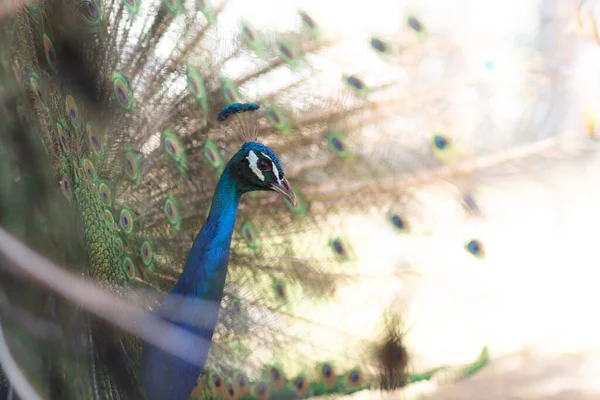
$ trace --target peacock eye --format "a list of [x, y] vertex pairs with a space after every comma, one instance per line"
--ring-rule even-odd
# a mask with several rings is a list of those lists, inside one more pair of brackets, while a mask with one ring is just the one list
[[272, 163], [264, 159], [259, 159], [257, 163], [257, 167], [258, 167], [260, 171], [265, 172], [271, 171], [272, 169]]

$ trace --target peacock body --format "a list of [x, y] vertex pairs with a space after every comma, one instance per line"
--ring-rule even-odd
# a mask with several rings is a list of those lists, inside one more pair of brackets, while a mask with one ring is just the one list
[[[557, 143], [519, 131], [518, 139], [495, 134], [482, 143], [448, 133], [468, 128], [460, 124], [472, 116], [464, 102], [446, 98], [453, 89], [487, 96], [485, 80], [493, 65], [486, 62], [482, 79], [460, 73], [466, 62], [457, 44], [431, 33], [416, 15], [407, 13], [400, 34], [365, 39], [369, 57], [379, 62], [377, 71], [339, 74], [332, 85], [320, 66], [337, 62], [329, 52], [336, 44], [306, 11], [298, 12], [295, 25], [280, 31], [259, 30], [243, 19], [228, 36], [230, 2], [167, 0], [159, 1], [41, 0], [24, 5], [2, 22], [2, 180], [1, 225], [34, 250], [102, 288], [123, 304], [134, 305], [203, 339], [198, 347], [184, 347], [178, 332], [157, 339], [192, 355], [187, 362], [143, 340], [155, 329], [141, 320], [137, 335], [121, 330], [117, 318], [101, 318], [71, 300], [4, 274], [2, 286], [7, 298], [33, 318], [7, 315], [1, 322], [9, 347], [31, 386], [45, 398], [217, 398], [238, 399], [295, 398], [351, 393], [368, 388], [393, 389], [450, 372], [453, 379], [471, 375], [488, 362], [485, 348], [473, 365], [412, 373], [403, 339], [402, 306], [397, 293], [406, 273], [397, 264], [378, 273], [359, 268], [356, 238], [341, 223], [351, 213], [381, 220], [395, 234], [427, 237], [436, 227], [412, 188], [445, 180], [459, 205], [459, 215], [475, 224], [483, 217], [475, 194], [482, 170], [543, 153]], [[485, 258], [485, 243], [474, 234], [463, 238], [463, 256], [476, 260]], [[367, 292], [346, 293], [372, 279], [385, 295], [370, 301]], [[28, 320], [45, 321], [44, 334], [33, 334]], [[350, 302], [357, 315], [341, 315], [340, 302]], [[529, 95], [543, 84], [532, 78], [523, 89]], [[432, 81], [422, 78], [423, 68], [435, 71]], [[498, 130], [489, 120], [477, 120], [485, 129]], [[240, 148], [240, 135], [268, 146], [249, 140]], [[241, 161], [245, 172], [231, 169]]]

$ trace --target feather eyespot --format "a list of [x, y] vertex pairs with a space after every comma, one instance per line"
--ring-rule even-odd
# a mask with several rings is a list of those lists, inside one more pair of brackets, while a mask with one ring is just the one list
[[350, 247], [346, 241], [339, 237], [329, 240], [329, 245], [339, 260], [349, 260], [351, 255]]
[[311, 29], [315, 29], [317, 27], [315, 22], [311, 16], [304, 12], [300, 12], [300, 15], [303, 22], [307, 27]]
[[168, 221], [177, 231], [180, 227], [181, 221], [177, 203], [173, 196], [169, 196], [165, 201], [164, 206], [164, 211]]
[[336, 381], [337, 377], [336, 376], [333, 368], [330, 363], [323, 363], [320, 367], [320, 378], [323, 383], [325, 386], [330, 387], [334, 385]]
[[248, 382], [245, 376], [241, 373], [237, 373], [235, 376], [234, 384], [236, 388], [236, 391], [240, 398], [241, 397], [245, 397], [248, 393], [250, 389]]
[[100, 137], [96, 132], [92, 125], [90, 123], [86, 124], [86, 129], [90, 145], [95, 154], [99, 156], [103, 153], [103, 147], [102, 142]]
[[358, 90], [360, 90], [364, 89], [365, 85], [363, 81], [359, 78], [353, 75], [347, 77], [347, 83], [353, 87]]
[[363, 376], [361, 371], [357, 368], [356, 368], [352, 370], [347, 374], [347, 384], [353, 388], [358, 388], [362, 386]]
[[480, 211], [476, 201], [475, 200], [473, 196], [469, 193], [465, 193], [463, 196], [463, 204], [466, 210], [472, 212], [479, 213]]
[[49, 37], [45, 34], [43, 36], [44, 52], [45, 50], [46, 61], [53, 71], [57, 71], [57, 62], [56, 53], [53, 45], [52, 42]]
[[270, 108], [266, 110], [266, 117], [273, 121], [274, 124], [277, 125], [281, 123], [281, 120], [279, 116], [275, 111], [274, 109]]
[[352, 151], [348, 145], [346, 141], [346, 136], [341, 132], [331, 130], [327, 132], [326, 138], [328, 147], [337, 157], [342, 159], [346, 159], [352, 156]]
[[127, 172], [129, 175], [133, 175], [134, 173], [134, 163], [130, 160], [126, 160], [126, 168]]
[[224, 393], [224, 386], [222, 377], [218, 374], [217, 373], [213, 373], [210, 377], [210, 385], [214, 396], [217, 397], [223, 397]]
[[280, 390], [284, 387], [285, 383], [285, 380], [280, 371], [278, 367], [272, 367], [270, 370], [270, 377], [271, 383], [274, 389], [276, 390]]
[[257, 40], [256, 39], [254, 33], [251, 29], [251, 28], [247, 26], [243, 26], [242, 30], [245, 37], [251, 41]]
[[468, 242], [465, 246], [465, 247], [469, 253], [478, 258], [482, 258], [485, 254], [484, 248], [482, 243], [478, 240], [477, 239], [473, 239]]
[[295, 206], [288, 200], [284, 198], [284, 201], [287, 206], [293, 213], [299, 217], [301, 217], [305, 216], [308, 212], [308, 207], [304, 200], [304, 199], [301, 193], [296, 190], [293, 190], [294, 193], [296, 197], [297, 202]]
[[205, 144], [203, 153], [206, 160], [216, 169], [220, 169], [224, 164], [224, 162], [219, 149], [212, 141], [208, 140]]
[[390, 221], [394, 228], [395, 228], [399, 231], [405, 232], [409, 230], [409, 225], [407, 221], [401, 216], [397, 214], [392, 214], [389, 218]]
[[126, 96], [125, 91], [121, 86], [116, 86], [116, 90], [118, 98], [121, 103], [125, 105], [127, 104], [128, 100]]
[[344, 149], [344, 144], [337, 138], [333, 138], [332, 140], [332, 144], [334, 148], [338, 151], [343, 151]]
[[242, 375], [238, 375], [236, 378], [236, 382], [238, 386], [243, 388], [244, 387], [246, 386], [246, 381], [244, 376]]
[[344, 248], [343, 250], [343, 245], [338, 241], [334, 241], [333, 245], [334, 249], [337, 253], [341, 255], [345, 253]]
[[112, 75], [113, 86], [115, 97], [120, 106], [124, 109], [131, 112], [134, 108], [134, 100], [132, 91], [128, 81], [126, 77], [120, 73], [114, 72]]
[[237, 399], [235, 388], [232, 383], [227, 383], [226, 386], [226, 400], [230, 400]]
[[276, 368], [272, 368], [271, 371], [271, 377], [273, 381], [280, 381], [281, 377], [281, 375], [278, 369]]
[[175, 133], [167, 129], [162, 132], [163, 144], [165, 151], [170, 158], [182, 168], [185, 168], [185, 154], [183, 145]]
[[407, 19], [407, 23], [411, 29], [413, 29], [415, 32], [420, 33], [422, 32], [424, 28], [422, 23], [415, 17], [410, 15]]
[[279, 131], [286, 131], [290, 126], [290, 121], [280, 109], [273, 105], [271, 105], [266, 108], [265, 113], [266, 118], [273, 127]]
[[433, 144], [436, 149], [441, 150], [445, 150], [451, 146], [451, 140], [439, 134], [435, 134], [433, 137]]
[[227, 79], [223, 79], [222, 84], [222, 88], [223, 94], [225, 101], [229, 104], [242, 103], [240, 95], [238, 89], [234, 83]]
[[192, 93], [196, 94], [199, 90], [198, 84], [192, 77], [188, 76], [188, 80], [187, 78], [189, 88], [191, 89]]
[[372, 48], [376, 50], [381, 53], [385, 53], [389, 51], [389, 46], [382, 40], [378, 38], [372, 38], [370, 43]]
[[88, 179], [94, 179], [96, 176], [96, 172], [95, 168], [93, 164], [90, 160], [86, 159], [82, 159], [82, 167]]
[[338, 239], [334, 239], [331, 243], [331, 245], [333, 249], [337, 254], [341, 255], [345, 255], [346, 252], [343, 243]]
[[129, 257], [125, 257], [122, 262], [122, 266], [127, 276], [132, 281], [135, 277], [135, 272], [136, 274], [135, 268], [133, 262]]
[[304, 396], [307, 390], [306, 378], [303, 376], [299, 376], [294, 380], [293, 384], [293, 388], [300, 396]]
[[289, 45], [281, 41], [277, 41], [277, 47], [280, 53], [280, 55], [288, 65], [292, 67], [296, 67], [299, 61], [299, 57], [295, 54], [295, 50]]
[[242, 308], [241, 301], [240, 299], [236, 297], [231, 300], [231, 308], [234, 315], [238, 316], [242, 315]]
[[149, 241], [145, 241], [142, 245], [140, 249], [140, 252], [143, 264], [147, 267], [149, 267], [152, 263], [154, 254], [151, 243]]
[[89, 21], [93, 24], [97, 24], [101, 21], [102, 17], [102, 14], [101, 9], [99, 5], [96, 0], [87, 0], [87, 5], [86, 9], [88, 18], [89, 16]]
[[44, 110], [48, 110], [48, 108], [45, 95], [36, 76], [31, 76], [29, 80], [30, 86], [32, 90], [41, 103]]
[[233, 102], [237, 100], [237, 98], [236, 94], [233, 90], [232, 88], [225, 88], [225, 96], [226, 98], [229, 102]]
[[216, 155], [215, 155], [214, 151], [211, 150], [213, 149], [207, 149], [206, 152], [205, 152], [208, 159], [211, 163], [215, 163], [217, 159]]
[[130, 211], [125, 208], [121, 210], [121, 211], [119, 219], [119, 224], [121, 228], [125, 234], [129, 234], [132, 232], [134, 223], [133, 218]]
[[72, 188], [69, 180], [67, 177], [63, 177], [60, 183], [61, 189], [66, 198], [70, 199], [72, 196]]
[[78, 112], [78, 108], [75, 100], [72, 95], [68, 95], [66, 99], [66, 108], [67, 114], [68, 114], [71, 121], [71, 123], [75, 128], [79, 128], [80, 124], [80, 120]]
[[278, 280], [273, 283], [273, 290], [274, 288], [276, 298], [284, 303], [286, 303], [288, 299], [285, 282], [283, 281]]
[[359, 96], [363, 96], [369, 93], [370, 89], [365, 83], [362, 79], [355, 75], [346, 75], [342, 78], [346, 84], [355, 94]]
[[186, 71], [188, 88], [192, 95], [196, 98], [200, 100], [205, 99], [206, 95], [206, 89], [204, 81], [200, 75], [194, 68], [188, 67]]
[[57, 132], [64, 150], [68, 150], [69, 148], [66, 136], [65, 135], [64, 129], [63, 125], [59, 122], [57, 122], [56, 126]]
[[269, 391], [270, 393], [269, 387], [266, 383], [262, 382], [256, 384], [253, 391], [256, 398], [261, 400], [265, 400], [269, 398]]
[[125, 174], [128, 179], [136, 183], [136, 184], [140, 182], [141, 176], [140, 178], [139, 164], [137, 156], [133, 151], [127, 151], [125, 154]]
[[284, 56], [286, 58], [293, 58], [294, 56], [294, 55], [291, 49], [285, 44], [281, 42], [280, 42], [277, 44], [280, 51]]
[[260, 32], [254, 30], [247, 22], [242, 22], [242, 38], [245, 43], [252, 49], [257, 52], [261, 51], [263, 46], [263, 42], [261, 39]]
[[91, 1], [89, 2], [88, 3], [88, 9], [90, 16], [94, 19], [96, 19], [98, 16], [98, 11], [96, 5]]
[[254, 225], [250, 221], [244, 222], [241, 227], [241, 234], [248, 246], [252, 249], [258, 248], [259, 244], [259, 235], [258, 231]]
[[283, 287], [284, 286], [278, 285], [276, 287], [276, 291], [277, 295], [281, 298], [285, 298], [285, 291]]

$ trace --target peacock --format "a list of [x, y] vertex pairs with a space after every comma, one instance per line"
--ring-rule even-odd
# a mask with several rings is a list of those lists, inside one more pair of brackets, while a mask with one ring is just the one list
[[[489, 355], [486, 347], [466, 365], [415, 371], [404, 339], [407, 329], [401, 286], [414, 275], [404, 262], [381, 266], [376, 257], [365, 261], [360, 239], [386, 228], [399, 242], [406, 236], [425, 241], [438, 227], [414, 188], [437, 183], [456, 200], [458, 214], [474, 226], [486, 216], [476, 200], [480, 182], [511, 169], [521, 172], [533, 157], [541, 165], [563, 146], [561, 130], [537, 131], [532, 111], [499, 122], [481, 114], [475, 128], [489, 132], [484, 138], [458, 134], [473, 130], [472, 117], [490, 94], [495, 64], [484, 59], [478, 77], [464, 72], [469, 62], [460, 45], [434, 30], [412, 10], [399, 17], [400, 31], [365, 38], [359, 53], [378, 67], [364, 67], [360, 60], [346, 68], [334, 51], [344, 46], [343, 38], [327, 34], [306, 10], [277, 11], [290, 26], [258, 29], [249, 17], [233, 18], [246, 2], [189, 0], [38, 0], [17, 5], [2, 19], [1, 77], [0, 218], [3, 229], [28, 247], [2, 254], [1, 333], [2, 356], [4, 393], [32, 394], [51, 399], [185, 399], [189, 398], [280, 399], [349, 394], [369, 388], [393, 390], [424, 379], [453, 380], [469, 376], [485, 366]], [[530, 64], [520, 96], [531, 99], [554, 82]], [[474, 234], [460, 239], [465, 263], [477, 263], [486, 258], [486, 243]], [[351, 231], [345, 221], [356, 215], [381, 222]], [[587, 144], [576, 148], [577, 158], [594, 154]], [[35, 263], [22, 261], [33, 252], [44, 257]], [[378, 291], [361, 290], [365, 282]]]

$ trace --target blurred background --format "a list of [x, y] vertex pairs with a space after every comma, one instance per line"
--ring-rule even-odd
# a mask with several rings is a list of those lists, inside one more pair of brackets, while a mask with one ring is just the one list
[[[411, 330], [407, 340], [418, 364], [427, 369], [437, 365], [467, 363], [485, 343], [493, 356], [489, 366], [468, 380], [440, 388], [427, 382], [387, 395], [365, 391], [345, 398], [419, 398], [448, 399], [591, 399], [600, 397], [600, 325], [593, 316], [593, 305], [599, 302], [595, 227], [600, 219], [599, 157], [595, 157], [547, 164], [531, 176], [484, 176], [478, 181], [477, 204], [485, 212], [485, 219], [474, 222], [461, 220], [451, 202], [435, 185], [418, 193], [428, 212], [435, 213], [436, 231], [425, 240], [410, 238], [400, 245], [397, 236], [381, 233], [372, 238], [372, 249], [365, 248], [362, 258], [383, 266], [408, 260], [420, 275], [398, 290], [408, 306]], [[332, 57], [338, 65], [362, 71], [376, 71], [378, 58], [363, 57], [364, 35], [391, 36], [398, 33], [398, 16], [409, 10], [421, 17], [429, 30], [430, 40], [461, 48], [463, 75], [484, 77], [479, 99], [452, 117], [453, 133], [469, 144], [493, 140], [483, 121], [492, 121], [503, 129], [512, 130], [524, 118], [530, 118], [536, 137], [549, 137], [559, 131], [580, 139], [564, 146], [585, 146], [587, 138], [594, 140], [599, 100], [599, 50], [597, 33], [598, 3], [593, 1], [546, 0], [538, 1], [433, 1], [411, 2], [375, 0], [367, 3], [302, 1], [302, 5], [327, 28], [348, 40]], [[476, 233], [487, 247], [485, 260], [468, 260], [456, 242]], [[451, 89], [439, 88], [446, 100], [459, 102], [473, 93], [467, 88]], [[440, 73], [433, 59], [430, 65], [419, 65], [421, 75]], [[351, 222], [357, 235], [371, 222], [358, 219]], [[541, 81], [552, 82], [539, 91], [533, 88]], [[277, 20], [264, 14], [265, 24], [277, 24]], [[284, 7], [288, 4], [267, 2], [270, 7]], [[250, 4], [242, 13], [252, 13]], [[373, 297], [381, 291], [373, 287]]]

